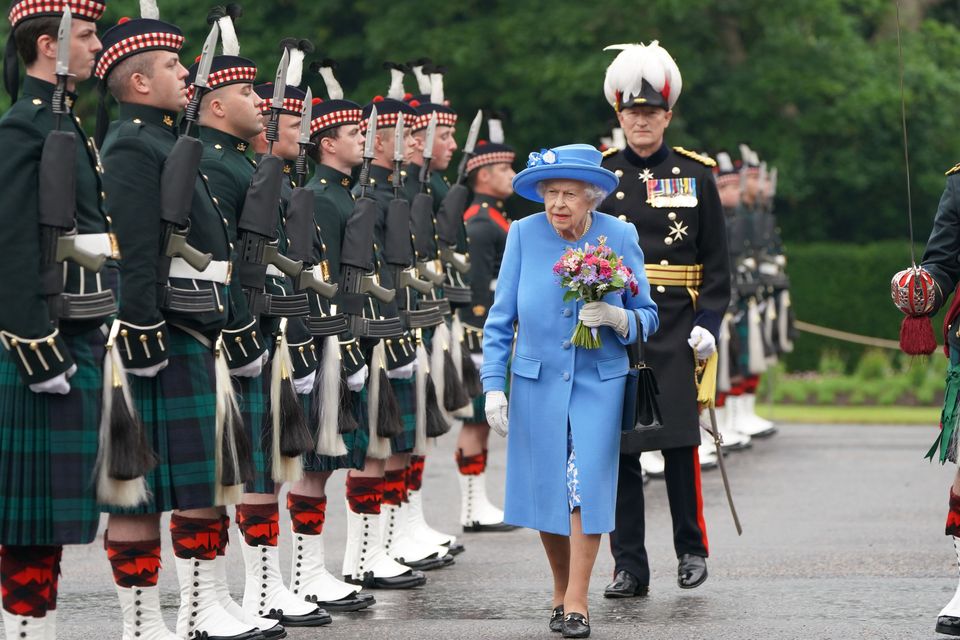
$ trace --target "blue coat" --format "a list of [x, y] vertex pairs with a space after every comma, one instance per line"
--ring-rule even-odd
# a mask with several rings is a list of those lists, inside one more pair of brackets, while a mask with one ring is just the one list
[[576, 456], [582, 500], [581, 513], [583, 532], [597, 534], [614, 530], [622, 402], [629, 360], [624, 346], [638, 339], [637, 314], [630, 314], [629, 334], [623, 339], [610, 327], [601, 327], [602, 348], [594, 350], [573, 347], [570, 343], [582, 302], [563, 303], [563, 291], [551, 269], [567, 247], [598, 244], [598, 236], [606, 236], [608, 244], [637, 275], [640, 290], [638, 296], [609, 294], [604, 302], [640, 311], [644, 339], [658, 328], [657, 308], [651, 297], [643, 266], [644, 261], [635, 226], [597, 212], [588, 233], [576, 244], [561, 239], [542, 212], [511, 224], [493, 303], [484, 327], [482, 378], [485, 392], [504, 389], [517, 323], [516, 344], [511, 369], [505, 522], [561, 535], [570, 534], [570, 517], [566, 490], [567, 426], [569, 420]]

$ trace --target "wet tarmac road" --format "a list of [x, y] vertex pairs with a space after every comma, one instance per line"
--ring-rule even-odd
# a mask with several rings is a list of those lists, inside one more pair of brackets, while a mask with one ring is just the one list
[[[951, 541], [942, 534], [952, 470], [921, 459], [934, 436], [931, 428], [790, 426], [746, 452], [729, 455], [728, 467], [745, 533], [737, 538], [724, 498], [718, 471], [704, 473], [704, 498], [711, 552], [709, 581], [694, 591], [681, 591], [676, 584], [669, 515], [663, 483], [655, 480], [647, 485], [648, 545], [653, 573], [649, 598], [605, 601], [601, 591], [613, 570], [604, 541], [592, 586], [591, 619], [594, 638], [735, 639], [944, 638], [933, 631], [936, 615], [954, 592], [957, 574]], [[430, 572], [427, 586], [408, 592], [376, 592], [378, 604], [365, 612], [336, 615], [333, 625], [317, 630], [291, 629], [289, 638], [415, 638], [451, 640], [473, 638], [557, 638], [547, 630], [550, 590], [549, 571], [535, 532], [522, 530], [504, 534], [461, 534], [467, 550], [452, 568]], [[91, 546], [69, 548], [64, 555], [60, 602], [60, 638], [66, 640], [120, 637], [119, 608], [100, 539]], [[450, 532], [456, 532], [459, 502], [452, 452], [455, 441], [447, 436], [428, 460], [425, 481], [426, 512], [431, 525]], [[345, 536], [342, 471], [329, 484], [330, 504], [325, 532], [329, 568], [339, 570]], [[178, 598], [173, 558], [165, 531], [162, 605], [169, 627], [174, 627]], [[503, 441], [493, 436], [489, 490], [498, 503], [502, 500]], [[239, 599], [244, 579], [239, 548], [228, 550], [230, 590]], [[289, 529], [286, 514], [281, 510], [281, 553], [284, 576], [289, 572]]]

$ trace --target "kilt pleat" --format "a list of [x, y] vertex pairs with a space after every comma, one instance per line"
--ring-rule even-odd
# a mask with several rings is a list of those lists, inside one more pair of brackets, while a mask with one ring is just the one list
[[64, 333], [64, 338], [77, 366], [77, 372], [70, 378], [71, 390], [68, 395], [34, 394], [20, 378], [11, 355], [0, 349], [0, 545], [53, 545], [90, 543], [95, 537], [99, 521], [99, 508], [96, 502], [94, 472], [97, 452], [102, 382], [102, 367], [105, 339], [99, 329], [75, 335]]
[[411, 453], [416, 446], [416, 411], [417, 407], [415, 375], [407, 379], [391, 379], [390, 382], [398, 402], [402, 425], [402, 433], [391, 439], [393, 453]]
[[[368, 421], [366, 405], [366, 394], [358, 392], [351, 392], [353, 414], [359, 425], [353, 432], [341, 435], [348, 453], [342, 456], [331, 456], [321, 455], [314, 452], [304, 456], [304, 470], [310, 472], [330, 472], [342, 469], [363, 469], [369, 442]], [[311, 396], [301, 396], [305, 410], [310, 418], [311, 431], [316, 432], [316, 410], [312, 405]]]
[[168, 365], [154, 378], [129, 377], [134, 402], [146, 427], [148, 438], [159, 458], [159, 464], [147, 477], [151, 497], [145, 504], [135, 508], [102, 507], [105, 512], [127, 514], [160, 513], [177, 509], [194, 509], [214, 506], [214, 491], [216, 478], [215, 459], [215, 376], [213, 351], [181, 330], [171, 326], [169, 330]]

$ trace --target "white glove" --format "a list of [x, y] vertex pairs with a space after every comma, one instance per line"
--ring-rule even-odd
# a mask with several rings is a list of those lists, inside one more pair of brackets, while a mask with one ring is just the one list
[[309, 394], [312, 392], [318, 372], [314, 371], [305, 376], [293, 379], [295, 389], [298, 394]]
[[713, 335], [707, 330], [700, 326], [695, 326], [691, 332], [687, 343], [695, 350], [698, 360], [707, 360], [716, 350], [716, 341]]
[[65, 395], [69, 393], [71, 386], [67, 380], [77, 372], [77, 366], [74, 364], [65, 372], [51, 379], [41, 382], [28, 385], [29, 389], [35, 393], [48, 393], [52, 394]]
[[508, 433], [508, 402], [504, 391], [492, 391], [485, 394], [485, 413], [487, 421], [490, 426], [496, 433], [502, 437], [506, 437]]
[[471, 353], [470, 357], [478, 371], [482, 368], [482, 365], [484, 360], [482, 352], [478, 353]]
[[416, 361], [409, 363], [409, 364], [392, 369], [387, 370], [387, 377], [390, 379], [408, 379], [413, 376], [416, 369]]
[[369, 373], [368, 365], [364, 365], [361, 369], [347, 377], [346, 382], [348, 389], [353, 392], [357, 392], [361, 391], [365, 383]]
[[169, 360], [164, 360], [164, 361], [156, 365], [144, 368], [127, 368], [126, 371], [130, 374], [139, 377], [150, 378], [154, 377], [167, 366]]
[[269, 357], [266, 351], [263, 355], [264, 357], [256, 359], [248, 364], [235, 368], [230, 368], [230, 375], [236, 377], [250, 377], [250, 378], [259, 376], [262, 372], [263, 367]]
[[586, 326], [593, 328], [604, 326], [609, 326], [622, 336], [626, 336], [629, 330], [627, 315], [625, 309], [600, 301], [585, 304], [580, 311], [578, 319]]

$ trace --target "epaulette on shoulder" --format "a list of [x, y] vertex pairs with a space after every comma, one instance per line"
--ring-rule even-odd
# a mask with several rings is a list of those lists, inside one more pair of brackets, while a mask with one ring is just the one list
[[694, 160], [706, 166], [711, 168], [716, 166], [716, 162], [712, 159], [708, 157], [678, 146], [672, 149], [679, 154]]
[[956, 164], [952, 168], [945, 172], [945, 176], [950, 176], [955, 174], [960, 173], [960, 163]]
[[602, 157], [605, 158], [611, 157], [620, 151], [620, 149], [616, 147], [612, 147], [602, 152]]
[[145, 125], [142, 121], [130, 120], [125, 120], [120, 122], [117, 129], [117, 135], [122, 136], [138, 136]]

